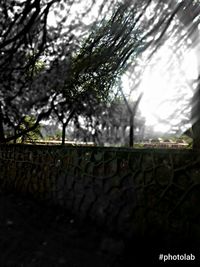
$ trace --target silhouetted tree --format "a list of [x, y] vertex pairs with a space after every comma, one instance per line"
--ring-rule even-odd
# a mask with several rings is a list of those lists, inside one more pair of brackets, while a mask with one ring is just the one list
[[[1, 82], [0, 99], [0, 142], [4, 142], [15, 139], [23, 134], [22, 133], [26, 134], [29, 129], [21, 129], [16, 136], [16, 131], [24, 120], [26, 115], [30, 114], [30, 111], [36, 103], [40, 109], [49, 97], [49, 92], [44, 90], [42, 92], [37, 86], [33, 86], [33, 76], [35, 76], [35, 67], [36, 62], [42, 54], [45, 48], [47, 41], [47, 17], [50, 8], [55, 1], [49, 1], [49, 4], [42, 1], [1, 1], [0, 6], [1, 15], [0, 22], [0, 78]], [[42, 110], [36, 120], [35, 125], [31, 125], [31, 129], [37, 128], [40, 120], [48, 115], [48, 111]], [[5, 136], [5, 131], [11, 130], [9, 136]]]
[[[91, 8], [87, 8], [78, 14], [69, 13], [74, 3], [64, 0], [49, 0], [5, 1], [0, 1], [0, 10], [1, 14], [0, 21], [0, 79], [1, 83], [0, 98], [0, 143], [4, 142], [8, 142], [26, 134], [30, 131], [36, 129], [41, 121], [48, 118], [57, 103], [57, 97], [59, 93], [56, 88], [62, 88], [64, 83], [70, 61], [70, 56], [79, 46], [79, 41], [83, 38], [86, 31], [91, 26], [83, 24], [82, 19], [90, 12]], [[24, 129], [19, 127], [23, 122], [26, 116], [34, 114], [36, 119], [34, 124]], [[55, 19], [57, 23], [54, 27], [48, 23], [48, 19], [54, 10], [57, 15]], [[75, 34], [81, 29], [82, 33], [79, 37]], [[68, 17], [71, 21], [67, 22]]]
[[[88, 7], [73, 16], [71, 12], [74, 2], [63, 0], [33, 0], [21, 1], [2, 0], [0, 4], [0, 79], [1, 83], [0, 98], [0, 142], [8, 142], [26, 134], [30, 131], [36, 129], [41, 120], [48, 118], [53, 111], [67, 114], [66, 122], [71, 117], [76, 118], [82, 113], [90, 117], [96, 105], [103, 101], [108, 101], [110, 92], [118, 78], [134, 62], [134, 58], [146, 50], [149, 60], [173, 32], [180, 46], [184, 39], [190, 38], [196, 43], [198, 39], [197, 29], [199, 24], [199, 1], [162, 1], [150, 0], [132, 1], [126, 0], [122, 1], [114, 0], [106, 1], [102, 0], [99, 6], [99, 11], [96, 15], [96, 22], [87, 24], [82, 20], [92, 10], [93, 2]], [[34, 124], [21, 130], [19, 126], [23, 123], [27, 115], [34, 115], [36, 119]], [[51, 26], [47, 22], [51, 10], [55, 11], [57, 25]], [[194, 111], [195, 121], [194, 129], [200, 120]], [[184, 36], [178, 33], [180, 28], [185, 29]], [[199, 131], [194, 130], [194, 139], [199, 135]], [[193, 107], [200, 106], [197, 102]], [[65, 108], [62, 106], [65, 101]]]
[[94, 107], [97, 107], [102, 102], [106, 102], [111, 100], [112, 90], [121, 75], [126, 69], [127, 64], [137, 55], [139, 48], [142, 48], [143, 44], [140, 40], [140, 29], [135, 27], [135, 22], [136, 11], [134, 6], [125, 3], [118, 5], [112, 13], [110, 19], [104, 19], [99, 23], [94, 25], [92, 32], [89, 35], [76, 55], [71, 60], [71, 64], [68, 69], [68, 75], [62, 88], [58, 88], [58, 92], [61, 93], [63, 98], [62, 107], [55, 107], [54, 111], [61, 122], [63, 126], [63, 138], [62, 142], [64, 143], [65, 131], [67, 125], [73, 117], [77, 119], [77, 115], [83, 115], [91, 118], [94, 113]]

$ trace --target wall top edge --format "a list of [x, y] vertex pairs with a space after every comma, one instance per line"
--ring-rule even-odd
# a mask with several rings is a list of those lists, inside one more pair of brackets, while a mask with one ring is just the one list
[[167, 154], [165, 153], [172, 154], [196, 154], [200, 155], [200, 151], [196, 151], [191, 149], [187, 149], [167, 148], [169, 149], [163, 148], [137, 148], [121, 147], [117, 147], [109, 146], [111, 147], [95, 146], [87, 146], [80, 145], [82, 146], [74, 145], [44, 145], [24, 144], [0, 144], [0, 151], [2, 147], [3, 148], [15, 148], [19, 147], [23, 148], [44, 149], [54, 149], [58, 150], [62, 149], [66, 149], [75, 150], [73, 149], [80, 150], [85, 150], [108, 151], [112, 152], [115, 151], [136, 153], [140, 152], [145, 153], [156, 153], [161, 154], [159, 153]]

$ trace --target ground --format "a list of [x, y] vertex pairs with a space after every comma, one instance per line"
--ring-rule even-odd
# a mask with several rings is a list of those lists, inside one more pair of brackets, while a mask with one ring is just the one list
[[1, 192], [0, 197], [0, 267], [51, 267], [55, 266], [78, 267], [105, 267], [113, 265], [117, 254], [110, 252], [106, 253], [103, 247], [107, 240], [112, 240], [89, 223], [81, 225], [69, 213], [65, 213], [57, 207], [49, 207], [40, 203], [35, 202], [33, 199], [20, 197], [10, 193], [6, 194]]
[[[154, 264], [151, 266], [168, 266], [166, 262], [159, 262], [158, 257], [161, 252], [168, 254], [178, 251], [169, 247], [165, 247], [160, 243], [155, 246], [150, 242], [134, 240], [128, 243], [116, 236], [112, 236], [102, 229], [97, 227], [91, 222], [80, 223], [68, 212], [58, 207], [53, 207], [37, 201], [29, 197], [24, 197], [11, 193], [6, 193], [0, 192], [0, 267], [57, 267], [61, 266], [68, 267], [131, 267], [149, 266], [149, 262]], [[190, 264], [196, 262], [183, 262], [189, 266], [194, 266]], [[190, 250], [183, 249], [182, 252], [190, 253]], [[182, 266], [183, 261], [179, 264], [178, 266]], [[199, 257], [200, 253], [195, 255]]]

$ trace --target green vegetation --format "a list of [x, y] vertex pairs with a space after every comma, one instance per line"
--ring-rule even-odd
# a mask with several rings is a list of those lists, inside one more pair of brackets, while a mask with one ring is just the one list
[[[24, 134], [20, 137], [15, 140], [18, 143], [33, 142], [37, 140], [42, 138], [43, 137], [41, 133], [41, 128], [39, 124], [33, 131], [30, 131]], [[17, 133], [19, 132], [23, 132], [23, 131], [32, 127], [35, 125], [35, 120], [34, 116], [25, 116], [23, 119], [23, 120], [19, 126], [19, 127], [20, 128], [16, 129]]]

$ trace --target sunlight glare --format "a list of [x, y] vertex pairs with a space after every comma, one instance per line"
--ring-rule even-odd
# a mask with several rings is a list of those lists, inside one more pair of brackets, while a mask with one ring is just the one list
[[[170, 131], [171, 127], [181, 123], [181, 119], [185, 118], [182, 113], [181, 109], [189, 104], [193, 94], [193, 89], [191, 85], [191, 81], [197, 78], [198, 72], [196, 55], [193, 49], [185, 54], [182, 62], [178, 62], [177, 58], [173, 54], [169, 47], [164, 46], [156, 55], [149, 66], [145, 70], [139, 87], [139, 91], [144, 93], [140, 103], [139, 108], [146, 121], [145, 126], [153, 126], [155, 132], [156, 131], [166, 133]], [[127, 80], [123, 78], [123, 86], [127, 91], [128, 84]], [[188, 111], [188, 120], [190, 115]], [[136, 96], [139, 94], [136, 91]]]
[[153, 128], [155, 132], [159, 132], [166, 133], [170, 131], [170, 125], [162, 124], [161, 123], [154, 125], [154, 127]]

